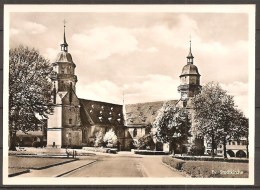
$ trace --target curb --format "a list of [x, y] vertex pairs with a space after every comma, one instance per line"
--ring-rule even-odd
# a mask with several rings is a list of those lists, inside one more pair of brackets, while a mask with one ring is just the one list
[[184, 177], [189, 178], [193, 178], [191, 176], [184, 171], [182, 170], [178, 170], [175, 168], [174, 168], [167, 164], [162, 161], [161, 162], [162, 164], [175, 172], [177, 172]]
[[60, 163], [53, 164], [45, 166], [38, 168], [32, 168], [30, 169], [40, 170], [45, 169], [56, 166], [61, 165], [72, 162], [78, 160], [76, 159], [72, 159], [74, 160], [70, 160]]
[[26, 173], [30, 173], [30, 169], [25, 170], [20, 172], [18, 172], [11, 174], [9, 174], [8, 177], [12, 177], [20, 175]]
[[96, 160], [95, 160], [91, 162], [78, 167], [63, 173], [56, 176], [54, 177], [61, 177], [68, 174], [73, 172], [88, 165], [92, 164], [98, 161]]

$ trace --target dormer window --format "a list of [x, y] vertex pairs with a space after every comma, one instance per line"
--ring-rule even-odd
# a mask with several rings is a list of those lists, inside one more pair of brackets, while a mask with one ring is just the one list
[[113, 111], [113, 109], [115, 108], [111, 107], [111, 111]]
[[102, 113], [104, 112], [100, 111], [100, 115], [102, 115]]
[[101, 122], [103, 121], [103, 117], [101, 116], [99, 117], [98, 117]]
[[104, 110], [104, 106], [101, 106], [101, 109]]
[[94, 105], [90, 106], [94, 109]]

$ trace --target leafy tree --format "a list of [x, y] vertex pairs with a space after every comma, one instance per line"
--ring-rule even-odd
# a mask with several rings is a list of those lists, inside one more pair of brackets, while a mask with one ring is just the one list
[[242, 137], [246, 138], [246, 143], [247, 159], [249, 154], [248, 147], [249, 143], [248, 139], [249, 133], [249, 122], [248, 118], [246, 118], [242, 112], [238, 110], [236, 110], [236, 123], [235, 127], [236, 126], [234, 130], [233, 139], [237, 140], [237, 141], [241, 140], [241, 136]]
[[147, 134], [139, 138], [137, 143], [136, 144], [137, 149], [147, 149], [149, 147], [150, 149], [154, 149], [155, 145], [154, 141], [153, 140], [152, 134]]
[[49, 104], [51, 95], [50, 89], [52, 84], [49, 80], [49, 75], [52, 70], [51, 66], [48, 60], [41, 56], [37, 50], [22, 46], [17, 47], [19, 48], [10, 49], [9, 52], [9, 133], [10, 143], [9, 150], [16, 150], [16, 133], [19, 129], [25, 133], [29, 131], [33, 131], [38, 129], [39, 119], [45, 119], [49, 117], [46, 115], [50, 113], [51, 107]]
[[156, 118], [153, 124], [153, 127], [156, 128], [156, 133], [155, 135], [158, 141], [161, 142], [165, 143], [169, 143], [170, 147], [170, 151], [175, 150], [176, 145], [179, 144], [181, 147], [187, 141], [189, 136], [190, 136], [190, 127], [191, 129], [190, 115], [188, 111], [184, 108], [179, 108], [166, 102], [159, 111], [159, 113]]
[[237, 116], [234, 103], [233, 96], [228, 95], [226, 91], [222, 89], [218, 83], [210, 82], [203, 87], [201, 93], [197, 95], [193, 98], [193, 103], [195, 112], [194, 113], [194, 119], [197, 127], [201, 135], [205, 137], [207, 141], [211, 142], [212, 146], [211, 152], [214, 157], [214, 151], [219, 143], [223, 143], [224, 153], [224, 157], [227, 158], [226, 147], [227, 141], [232, 138], [233, 138], [236, 131], [237, 120]]
[[97, 147], [102, 145], [103, 143], [103, 138], [104, 136], [102, 128], [100, 131], [96, 133], [95, 137], [94, 146]]
[[103, 138], [104, 143], [108, 144], [107, 145], [107, 147], [115, 147], [117, 144], [117, 137], [113, 129], [111, 129], [107, 132], [106, 133]]

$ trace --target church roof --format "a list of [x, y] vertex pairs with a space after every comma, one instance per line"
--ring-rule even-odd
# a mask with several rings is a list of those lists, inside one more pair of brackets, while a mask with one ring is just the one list
[[172, 100], [168, 101], [162, 101], [150, 102], [133, 104], [129, 104], [125, 105], [125, 109], [126, 111], [125, 115], [126, 119], [126, 125], [130, 127], [135, 127], [146, 126], [153, 123], [158, 114], [158, 110], [162, 107], [165, 102], [169, 102], [171, 104], [176, 104], [177, 102], [177, 100]]
[[81, 113], [82, 123], [84, 124], [108, 126], [115, 125], [113, 126], [120, 125], [125, 125], [128, 127], [141, 127], [146, 126], [153, 123], [156, 118], [158, 114], [159, 109], [162, 107], [165, 102], [172, 104], [176, 104], [177, 100], [164, 101], [148, 102], [144, 103], [128, 104], [125, 105], [125, 116], [123, 112], [123, 107], [122, 105], [103, 102], [90, 100], [80, 99], [81, 109]]
[[55, 61], [56, 62], [66, 62], [73, 63], [72, 57], [70, 53], [62, 51], [57, 55], [57, 57]]
[[83, 120], [83, 124], [87, 122], [93, 125], [123, 125], [124, 123], [123, 113], [123, 109], [122, 105], [115, 104], [98, 101], [80, 99], [80, 103], [81, 105], [82, 111], [81, 115], [86, 118], [81, 118], [84, 120], [84, 119], [89, 121], [84, 121]]
[[182, 72], [180, 76], [187, 75], [199, 75], [200, 77], [199, 71], [198, 73], [198, 68], [193, 64], [188, 64], [190, 63], [187, 64], [183, 67]]

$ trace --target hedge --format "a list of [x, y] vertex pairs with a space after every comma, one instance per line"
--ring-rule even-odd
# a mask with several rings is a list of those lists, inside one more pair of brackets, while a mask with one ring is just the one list
[[184, 172], [192, 177], [203, 178], [209, 178], [213, 177], [224, 178], [247, 178], [248, 176], [248, 172], [249, 168], [247, 163], [233, 163], [223, 162], [201, 161], [185, 161], [180, 159], [174, 158], [167, 156], [169, 157], [163, 157], [162, 161], [173, 168]]
[[248, 163], [248, 159], [234, 159], [230, 158], [226, 159], [222, 157], [201, 157], [195, 156], [197, 157], [193, 156], [174, 156], [174, 158], [180, 159], [186, 161], [207, 161], [222, 162], [235, 162], [244, 163]]
[[116, 149], [118, 148], [110, 148], [96, 147], [83, 147], [82, 149], [86, 151], [98, 152], [107, 153], [111, 153], [116, 154], [118, 150]]
[[180, 170], [182, 170], [183, 166], [183, 165], [185, 162], [181, 160], [169, 157], [163, 157], [162, 160], [164, 163], [170, 166], [175, 169]]
[[147, 155], [165, 155], [169, 153], [167, 153], [162, 151], [158, 151], [144, 150], [134, 150], [135, 155], [136, 154]]

